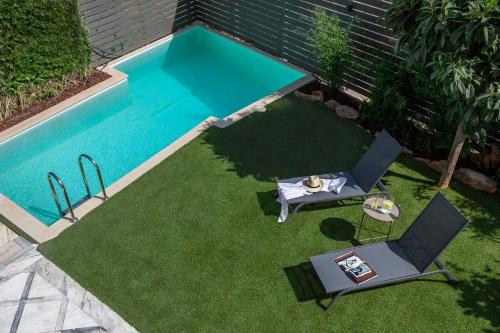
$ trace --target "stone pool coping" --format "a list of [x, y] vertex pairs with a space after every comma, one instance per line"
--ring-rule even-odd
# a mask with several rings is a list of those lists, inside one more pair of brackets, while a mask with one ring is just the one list
[[[210, 127], [214, 126], [224, 128], [253, 113], [265, 111], [265, 106], [275, 101], [314, 80], [311, 73], [244, 42], [235, 37], [211, 28], [202, 22], [196, 22], [173, 33], [110, 62], [107, 66], [99, 68], [112, 77], [50, 108], [0, 133], [0, 144], [18, 134], [35, 126], [52, 117], [56, 116], [62, 112], [81, 103], [126, 80], [127, 75], [111, 67], [129, 59], [170, 40], [176, 35], [194, 26], [201, 26], [224, 37], [232, 40], [252, 50], [286, 65], [304, 74], [303, 77], [222, 119], [211, 116], [183, 135], [172, 143], [112, 184], [105, 188], [107, 194], [110, 198], [170, 156], [185, 145], [193, 140]], [[56, 237], [62, 232], [74, 224], [68, 217], [68, 215], [47, 226], [0, 192], [0, 213], [39, 243], [45, 242]], [[75, 216], [79, 219], [101, 204], [102, 193], [99, 193], [74, 209]]]

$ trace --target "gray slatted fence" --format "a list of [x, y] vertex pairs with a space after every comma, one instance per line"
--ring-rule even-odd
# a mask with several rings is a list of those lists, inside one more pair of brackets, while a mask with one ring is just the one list
[[[320, 6], [328, 12], [336, 14], [345, 22], [353, 22], [352, 36], [355, 56], [361, 65], [359, 70], [350, 69], [346, 75], [345, 85], [354, 90], [366, 95], [371, 87], [373, 74], [370, 63], [380, 51], [391, 54], [395, 40], [381, 20], [390, 2], [382, 0], [353, 0], [354, 10], [347, 11], [348, 0], [159, 0], [80, 0], [81, 11], [89, 31], [90, 41], [98, 53], [122, 55], [173, 32], [179, 28], [198, 20], [245, 40], [270, 53], [315, 73], [319, 73], [314, 57], [314, 53], [304, 34], [310, 27], [310, 18], [316, 5]], [[107, 59], [93, 53], [93, 61], [96, 66], [105, 63]]]
[[179, 28], [196, 20], [196, 0], [80, 0], [80, 8], [89, 32], [89, 38], [92, 45], [99, 54], [93, 53], [93, 63], [96, 67], [110, 60], [98, 55], [123, 55], [173, 32]]
[[[312, 72], [319, 73], [314, 57], [314, 53], [304, 34], [310, 27], [310, 18], [316, 5], [320, 6], [328, 12], [336, 14], [345, 22], [352, 22], [352, 36], [355, 56], [361, 65], [358, 70], [350, 69], [345, 78], [345, 85], [354, 90], [366, 95], [371, 87], [373, 74], [370, 63], [380, 50], [391, 55], [395, 40], [381, 20], [390, 2], [382, 0], [353, 0], [354, 10], [348, 11], [347, 6], [350, 0], [169, 0], [80, 0], [80, 8], [89, 31], [90, 41], [98, 53], [122, 55], [145, 45], [197, 20], [204, 22], [217, 29], [223, 30], [249, 42], [273, 55], [284, 58], [293, 63]], [[93, 61], [96, 66], [105, 63], [107, 59], [93, 53]]]
[[336, 14], [343, 22], [352, 23], [352, 37], [355, 57], [359, 60], [360, 66], [359, 70], [350, 69], [346, 75], [345, 85], [354, 90], [366, 95], [370, 89], [373, 77], [371, 62], [382, 52], [392, 56], [395, 41], [389, 29], [385, 28], [383, 21], [383, 16], [391, 2], [380, 0], [355, 0], [351, 3], [355, 6], [351, 12], [346, 8], [350, 0], [276, 0], [272, 1], [262, 0], [200, 0], [197, 4], [197, 18], [215, 28], [223, 30], [243, 39], [272, 54], [283, 58], [305, 69], [318, 73], [313, 50], [303, 34], [311, 27], [310, 19], [316, 5], [322, 8], [328, 12]]
[[[155, 0], [80, 0], [80, 8], [87, 26], [91, 43], [97, 49], [118, 55], [125, 54], [167, 35], [184, 26], [198, 20], [254, 44], [255, 46], [276, 56], [286, 59], [292, 63], [316, 73], [320, 72], [315, 62], [314, 52], [304, 36], [304, 32], [310, 28], [310, 21], [314, 8], [318, 6], [340, 17], [343, 22], [352, 23], [352, 37], [355, 56], [359, 61], [361, 70], [348, 70], [344, 84], [360, 94], [368, 95], [373, 79], [372, 63], [381, 52], [393, 57], [393, 48], [395, 41], [389, 29], [384, 27], [383, 16], [391, 2], [383, 0]], [[96, 67], [110, 60], [93, 53], [93, 62]], [[430, 112], [428, 104], [424, 107], [415, 105], [415, 110], [426, 114]], [[498, 129], [493, 129], [494, 137], [499, 137]], [[346, 8], [350, 2], [353, 6], [352, 12]]]

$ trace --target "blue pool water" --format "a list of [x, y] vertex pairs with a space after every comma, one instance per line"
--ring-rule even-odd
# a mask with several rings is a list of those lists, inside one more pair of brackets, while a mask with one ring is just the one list
[[[79, 154], [84, 153], [93, 157], [100, 166], [106, 187], [110, 185], [210, 116], [223, 118], [298, 79], [304, 74], [199, 26], [194, 26], [165, 43], [118, 64], [114, 67], [128, 75], [128, 80], [0, 144], [0, 192], [47, 225], [54, 223], [59, 216], [47, 182], [47, 172], [52, 171], [60, 177], [67, 188], [71, 201], [76, 202], [86, 194], [77, 161]], [[93, 195], [100, 191], [94, 171], [90, 164], [85, 164]]]

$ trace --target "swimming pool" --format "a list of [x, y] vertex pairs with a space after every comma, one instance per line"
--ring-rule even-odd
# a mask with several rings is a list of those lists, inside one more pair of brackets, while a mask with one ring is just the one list
[[[77, 161], [80, 154], [84, 153], [93, 157], [101, 168], [105, 185], [109, 186], [210, 116], [223, 118], [305, 76], [304, 72], [292, 68], [221, 35], [200, 26], [193, 26], [169, 40], [135, 56], [114, 64], [114, 68], [129, 75], [127, 79], [107, 90], [0, 143], [0, 192], [48, 227], [60, 218], [47, 181], [47, 172], [52, 171], [61, 178], [73, 203], [84, 197], [86, 193]], [[85, 163], [92, 195], [101, 191], [91, 166]], [[61, 203], [64, 209], [66, 204], [61, 199]]]

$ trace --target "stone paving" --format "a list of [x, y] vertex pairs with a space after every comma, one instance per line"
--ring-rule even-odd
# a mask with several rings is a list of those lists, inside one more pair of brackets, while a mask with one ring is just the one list
[[17, 235], [7, 227], [4, 224], [0, 223], [0, 247], [1, 247], [6, 244], [11, 240], [18, 236]]
[[0, 333], [25, 333], [58, 332], [62, 333], [79, 332], [108, 332], [133, 333], [138, 332], [104, 304], [78, 284], [56, 266], [41, 255], [32, 244], [20, 237], [16, 237], [0, 247]]

